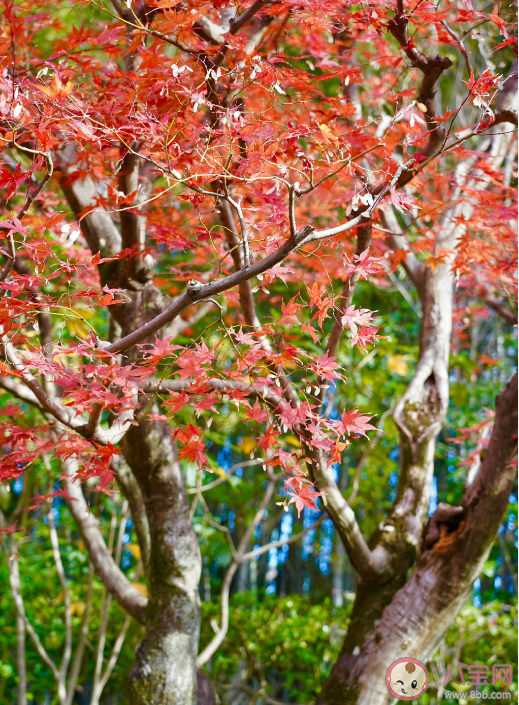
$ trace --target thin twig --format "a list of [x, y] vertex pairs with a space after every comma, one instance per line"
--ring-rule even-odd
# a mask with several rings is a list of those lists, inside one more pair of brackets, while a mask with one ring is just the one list
[[53, 515], [52, 507], [48, 514], [48, 522], [54, 561], [60, 585], [63, 595], [63, 602], [65, 613], [65, 644], [59, 671], [59, 676], [58, 689], [60, 697], [60, 701], [66, 701], [66, 678], [72, 650], [72, 629], [69, 591], [66, 583], [66, 579], [59, 546], [59, 541]]
[[262, 501], [252, 521], [247, 528], [239, 544], [234, 557], [225, 574], [221, 589], [220, 600], [220, 609], [221, 613], [220, 624], [220, 628], [211, 641], [199, 655], [196, 662], [198, 668], [205, 664], [212, 656], [216, 651], [224, 640], [227, 633], [229, 622], [229, 597], [232, 580], [240, 563], [241, 563], [247, 546], [254, 530], [262, 519], [264, 512], [272, 497], [278, 477], [270, 474], [270, 481]]

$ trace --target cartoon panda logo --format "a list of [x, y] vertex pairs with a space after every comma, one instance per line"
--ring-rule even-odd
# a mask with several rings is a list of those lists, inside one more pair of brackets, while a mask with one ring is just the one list
[[417, 660], [412, 658], [401, 658], [391, 664], [386, 674], [386, 684], [390, 693], [399, 700], [406, 701], [416, 700], [426, 691], [428, 684], [428, 674], [427, 670], [423, 664]]

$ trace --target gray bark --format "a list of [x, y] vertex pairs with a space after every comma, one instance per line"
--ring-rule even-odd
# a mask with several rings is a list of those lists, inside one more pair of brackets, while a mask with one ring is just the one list
[[[487, 454], [476, 481], [467, 489], [457, 524], [446, 524], [441, 538], [429, 549], [423, 552], [409, 581], [396, 592], [387, 605], [380, 609], [382, 599], [381, 588], [371, 588], [369, 596], [366, 586], [358, 591], [357, 603], [365, 608], [364, 631], [359, 628], [358, 634], [349, 634], [340, 656], [318, 701], [319, 705], [387, 705], [391, 699], [385, 685], [385, 675], [388, 667], [396, 659], [407, 656], [424, 661], [431, 657], [443, 635], [467, 600], [474, 581], [482, 569], [500, 525], [515, 481], [516, 469], [513, 462], [517, 456], [517, 374], [497, 400], [496, 419]], [[391, 593], [389, 584], [385, 590]]]
[[145, 624], [146, 632], [129, 675], [129, 704], [134, 705], [194, 705], [197, 701], [197, 679], [195, 662], [197, 654], [200, 622], [200, 608], [198, 590], [201, 568], [201, 560], [197, 538], [191, 526], [186, 488], [170, 432], [167, 427], [144, 420], [129, 431], [124, 441], [124, 455], [140, 486], [148, 518], [151, 548], [148, 569], [149, 596]]
[[[129, 675], [128, 702], [132, 705], [194, 705], [197, 701], [197, 679], [203, 684], [200, 703], [208, 705], [212, 702], [210, 685], [206, 676], [197, 673], [196, 664], [200, 622], [199, 585], [201, 562], [198, 541], [191, 525], [186, 487], [169, 427], [143, 420], [127, 433], [123, 443], [123, 454], [134, 478], [122, 470], [120, 480], [133, 512], [147, 574], [149, 597], [141, 596], [113, 563], [94, 519], [77, 501], [68, 503], [86, 540], [92, 560], [109, 591], [135, 617], [145, 625], [145, 635]], [[137, 258], [100, 267], [101, 282], [127, 289], [126, 303], [111, 307], [110, 311], [124, 335], [129, 335], [136, 329], [162, 313], [169, 303], [149, 279], [150, 260]], [[143, 248], [145, 217], [128, 212], [121, 220], [121, 234], [107, 214], [99, 210], [81, 220], [82, 230], [93, 253], [112, 254], [124, 247]], [[76, 155], [72, 146], [61, 150], [60, 163], [63, 190], [76, 215], [92, 202], [97, 187], [92, 181], [73, 180]], [[139, 184], [139, 157], [126, 155], [118, 186], [127, 194], [136, 190]], [[82, 494], [79, 487], [69, 482], [70, 496]], [[133, 362], [139, 355], [135, 347], [125, 359]]]

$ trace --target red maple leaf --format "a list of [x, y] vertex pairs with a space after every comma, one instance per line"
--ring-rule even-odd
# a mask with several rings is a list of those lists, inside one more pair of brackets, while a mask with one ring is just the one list
[[365, 415], [354, 409], [348, 412], [343, 412], [340, 419], [337, 423], [337, 432], [341, 435], [353, 433], [366, 436], [366, 431], [373, 430], [377, 428], [368, 423], [372, 416]]
[[245, 412], [246, 416], [249, 420], [258, 422], [259, 423], [263, 423], [267, 420], [267, 415], [266, 411], [262, 409], [258, 401], [257, 400], [251, 409]]

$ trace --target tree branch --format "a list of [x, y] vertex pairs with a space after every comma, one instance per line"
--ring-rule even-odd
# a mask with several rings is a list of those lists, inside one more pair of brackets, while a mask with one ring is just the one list
[[[0, 542], [6, 559], [12, 593], [18, 616], [22, 619], [39, 655], [49, 668], [57, 682], [59, 681], [59, 674], [58, 669], [45, 649], [25, 613], [24, 604], [21, 592], [21, 586], [18, 562], [18, 554], [14, 536], [10, 534], [10, 545], [8, 550], [3, 534], [0, 534]], [[1, 528], [4, 528], [4, 515], [0, 510], [0, 522]]]
[[[224, 392], [236, 389], [246, 391], [266, 401], [270, 404], [275, 407], [280, 403], [283, 397], [275, 395], [271, 392], [264, 393], [264, 387], [258, 388], [254, 387], [251, 383], [232, 380], [224, 380], [212, 378], [205, 381], [205, 383], [208, 387]], [[150, 393], [165, 392], [180, 392], [188, 389], [197, 382], [193, 379], [173, 380], [158, 380], [155, 378], [149, 378], [138, 384], [143, 391]]]
[[69, 676], [67, 692], [66, 705], [72, 705], [76, 689], [77, 682], [83, 661], [84, 648], [89, 630], [89, 623], [92, 601], [94, 570], [93, 562], [89, 561], [89, 570], [87, 582], [87, 593], [85, 603], [85, 607], [82, 618], [81, 625], [74, 658]]
[[422, 151], [423, 156], [431, 156], [443, 145], [446, 135], [446, 129], [434, 121], [436, 116], [435, 99], [435, 85], [444, 71], [452, 66], [452, 62], [449, 58], [440, 55], [434, 56], [427, 56], [419, 52], [410, 40], [408, 33], [408, 20], [403, 7], [403, 0], [398, 0], [395, 15], [388, 25], [388, 29], [398, 42], [413, 66], [422, 72], [423, 78], [418, 95], [418, 102], [424, 107], [427, 126], [430, 132], [428, 143]]
[[143, 496], [139, 486], [133, 474], [125, 461], [119, 458], [115, 458], [111, 461], [117, 473], [116, 478], [129, 505], [130, 511], [141, 553], [141, 559], [145, 576], [148, 576], [148, 569], [150, 553], [150, 536], [149, 525]]
[[373, 211], [378, 205], [389, 188], [396, 183], [400, 175], [412, 162], [407, 162], [398, 168], [392, 179], [379, 192], [372, 206], [355, 218], [339, 226], [321, 231], [315, 231], [313, 226], [307, 225], [302, 230], [297, 232], [295, 237], [290, 237], [280, 248], [263, 259], [247, 268], [243, 268], [219, 281], [206, 284], [193, 280], [189, 282], [185, 293], [180, 296], [164, 311], [147, 323], [115, 343], [103, 348], [108, 352], [113, 353], [124, 352], [162, 328], [195, 302], [216, 295], [269, 270], [275, 265], [284, 260], [286, 256], [296, 249], [308, 243], [318, 240], [324, 239], [353, 228], [370, 218]]
[[263, 517], [264, 511], [271, 499], [274, 492], [276, 482], [271, 475], [271, 480], [260, 505], [252, 521], [247, 528], [236, 550], [236, 554], [231, 562], [226, 572], [222, 585], [220, 597], [221, 619], [220, 628], [211, 641], [199, 655], [196, 662], [198, 668], [205, 664], [214, 654], [225, 638], [228, 629], [229, 621], [229, 597], [232, 580], [240, 563], [242, 562], [245, 551], [254, 530]]
[[70, 606], [70, 597], [60, 552], [58, 535], [56, 529], [53, 516], [52, 509], [48, 513], [48, 519], [49, 529], [54, 561], [63, 597], [63, 603], [65, 614], [65, 644], [59, 671], [58, 689], [60, 693], [60, 702], [66, 701], [66, 678], [72, 650], [72, 628]]
[[354, 566], [363, 579], [376, 582], [384, 580], [391, 576], [390, 553], [384, 546], [377, 546], [374, 550], [370, 550], [360, 530], [354, 513], [342, 494], [324, 460], [321, 455], [312, 452], [313, 460], [310, 467], [315, 484], [321, 495], [324, 506], [329, 514]]
[[100, 531], [98, 521], [90, 511], [82, 492], [81, 488], [74, 480], [77, 469], [77, 461], [72, 458], [63, 461], [63, 475], [68, 496], [67, 504], [74, 518], [88, 550], [93, 564], [107, 589], [125, 610], [139, 622], [144, 623], [146, 614], [147, 598], [140, 594], [116, 564], [110, 554]]
[[283, 540], [278, 540], [264, 545], [259, 548], [244, 554], [241, 558], [241, 562], [249, 561], [257, 558], [274, 548], [279, 548], [283, 546], [298, 542], [300, 540], [308, 533], [320, 527], [327, 515], [323, 514], [318, 520], [299, 533]]
[[489, 296], [484, 299], [486, 304], [505, 320], [512, 325], [517, 325], [518, 321], [517, 315], [512, 311], [506, 307], [497, 300]]

